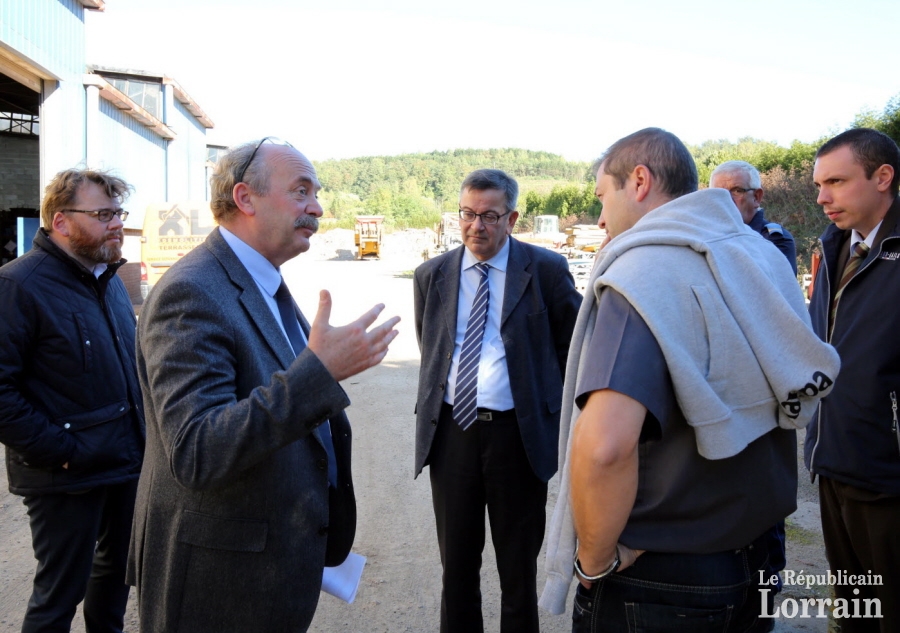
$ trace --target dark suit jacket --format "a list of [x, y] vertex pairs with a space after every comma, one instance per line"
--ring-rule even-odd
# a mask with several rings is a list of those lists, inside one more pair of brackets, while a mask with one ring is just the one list
[[[216, 229], [207, 240], [171, 268], [149, 296], [139, 320], [137, 351], [138, 373], [146, 402], [147, 448], [136, 503], [127, 582], [137, 586], [141, 633], [306, 632], [317, 605], [327, 547], [332, 565], [346, 558], [355, 533], [355, 505], [350, 468], [350, 426], [342, 410], [350, 404], [346, 395], [313, 353], [307, 349], [295, 358], [257, 285]], [[326, 454], [315, 429], [325, 419], [331, 420], [339, 471], [339, 490], [328, 491]]]
[[[562, 388], [568, 349], [581, 299], [564, 258], [546, 249], [533, 246], [511, 238], [501, 319], [501, 329], [515, 410], [525, 449], [534, 472], [543, 481], [548, 481], [557, 470], [558, 441]], [[417, 421], [415, 476], [426, 466], [444, 397], [455, 342], [461, 265], [464, 246], [419, 265], [414, 275], [415, 325], [422, 358], [421, 362], [416, 410]]]

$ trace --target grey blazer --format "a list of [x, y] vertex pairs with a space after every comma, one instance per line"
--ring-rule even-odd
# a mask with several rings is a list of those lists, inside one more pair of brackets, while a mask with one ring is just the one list
[[[206, 241], [173, 266], [150, 294], [138, 322], [137, 362], [147, 419], [147, 445], [135, 509], [127, 582], [137, 587], [141, 633], [306, 632], [315, 611], [326, 557], [332, 565], [345, 559], [355, 534], [356, 514], [350, 467], [350, 426], [343, 411], [350, 399], [313, 353], [305, 349], [296, 359], [253, 279], [216, 229]], [[339, 470], [339, 488], [328, 490], [326, 454], [315, 427], [330, 418]]]
[[[563, 381], [569, 344], [582, 297], [576, 290], [566, 260], [556, 253], [511, 238], [501, 319], [501, 335], [504, 345], [514, 405], [525, 450], [535, 474], [543, 481], [548, 481], [557, 470], [559, 422]], [[441, 408], [455, 344], [461, 264], [464, 246], [419, 265], [414, 274], [415, 327], [422, 357], [418, 384], [415, 471], [416, 477], [427, 463]]]

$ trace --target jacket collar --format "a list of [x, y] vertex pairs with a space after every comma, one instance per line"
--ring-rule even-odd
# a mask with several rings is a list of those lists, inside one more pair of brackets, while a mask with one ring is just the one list
[[[209, 235], [204, 245], [220, 263], [226, 274], [234, 285], [241, 290], [240, 301], [250, 320], [257, 328], [271, 350], [286, 370], [296, 357], [287, 342], [283, 333], [253, 278], [216, 227]], [[307, 322], [301, 318], [301, 324], [308, 336], [309, 327]]]
[[33, 246], [45, 252], [59, 260], [69, 267], [77, 277], [83, 281], [88, 282], [95, 280], [101, 283], [106, 283], [127, 260], [123, 259], [108, 265], [106, 270], [99, 277], [95, 277], [93, 273], [54, 242], [44, 228], [39, 228], [33, 240]]
[[[524, 295], [532, 276], [529, 270], [531, 258], [524, 246], [510, 235], [509, 239], [509, 252], [504, 291], [504, 299], [501, 317], [501, 328], [509, 317]], [[460, 279], [460, 273], [465, 246], [461, 246], [449, 253], [440, 266], [435, 284], [443, 307], [445, 324], [451, 337], [455, 339]]]
[[[886, 239], [900, 237], [900, 197], [895, 197], [884, 218], [879, 229], [872, 247], [862, 265], [871, 260], [880, 256], [883, 243]], [[824, 253], [828, 259], [830, 265], [835, 263], [843, 243], [851, 234], [851, 230], [843, 230], [830, 223], [821, 237]]]

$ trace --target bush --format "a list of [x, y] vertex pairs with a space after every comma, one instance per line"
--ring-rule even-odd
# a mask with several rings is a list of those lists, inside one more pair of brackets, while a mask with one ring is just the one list
[[811, 273], [810, 266], [812, 253], [818, 249], [818, 238], [830, 223], [821, 208], [816, 202], [818, 191], [813, 182], [813, 163], [805, 160], [799, 168], [788, 171], [778, 166], [761, 175], [764, 192], [763, 206], [766, 210], [767, 219], [783, 224], [793, 235], [796, 243], [798, 274]]

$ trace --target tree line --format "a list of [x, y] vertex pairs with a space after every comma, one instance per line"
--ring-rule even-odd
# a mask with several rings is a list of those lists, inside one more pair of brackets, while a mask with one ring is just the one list
[[[594, 175], [588, 162], [569, 161], [552, 153], [520, 149], [465, 149], [393, 156], [379, 156], [315, 162], [315, 166], [325, 189], [320, 195], [329, 222], [334, 226], [351, 228], [357, 215], [383, 215], [388, 229], [431, 227], [439, 221], [442, 212], [456, 212], [459, 185], [468, 173], [479, 168], [502, 169], [517, 179], [521, 188], [518, 206], [521, 215], [520, 226], [527, 230], [536, 215], [557, 215], [563, 224], [596, 223], [602, 207], [594, 195]], [[768, 220], [782, 223], [795, 236], [800, 274], [809, 272], [810, 258], [828, 221], [817, 204], [812, 175], [815, 152], [830, 134], [809, 144], [796, 140], [787, 148], [770, 141], [747, 137], [737, 141], [709, 140], [697, 146], [688, 146], [696, 162], [701, 187], [707, 186], [712, 169], [726, 160], [744, 160], [755, 166], [762, 174], [763, 202]], [[850, 127], [871, 127], [887, 134], [900, 144], [900, 94], [889, 101], [883, 111], [866, 110], [857, 115]]]

